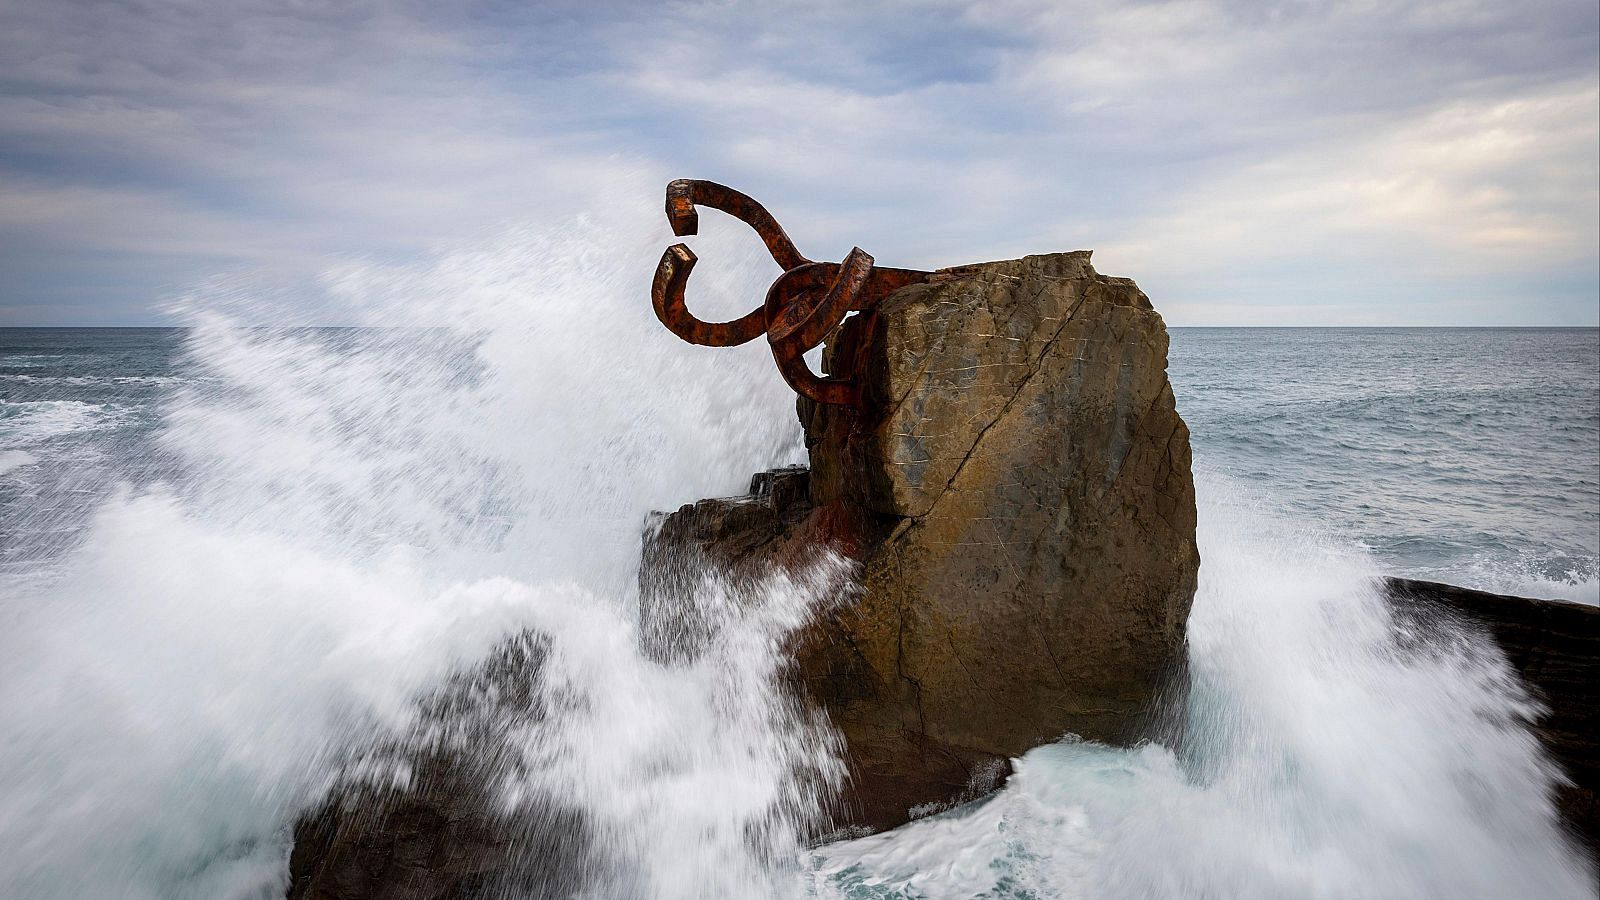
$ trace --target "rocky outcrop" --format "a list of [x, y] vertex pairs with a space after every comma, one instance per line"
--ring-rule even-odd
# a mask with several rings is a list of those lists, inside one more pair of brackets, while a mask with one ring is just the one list
[[583, 818], [556, 802], [525, 802], [508, 811], [496, 791], [520, 770], [523, 731], [541, 721], [545, 712], [531, 689], [545, 652], [544, 641], [529, 632], [507, 639], [483, 665], [455, 676], [419, 703], [419, 720], [413, 732], [369, 747], [346, 762], [345, 776], [322, 807], [296, 824], [287, 900], [463, 900], [490, 896], [567, 897], [581, 888], [590, 845]]
[[796, 682], [825, 709], [846, 740], [852, 777], [840, 821], [875, 829], [901, 824], [915, 813], [982, 793], [1000, 782], [1011, 757], [1067, 733], [1120, 743], [1142, 735], [1182, 664], [1185, 630], [1198, 564], [1189, 441], [1166, 375], [1167, 336], [1161, 318], [1132, 281], [1097, 274], [1084, 251], [956, 268], [892, 295], [875, 313], [850, 319], [830, 343], [830, 352], [864, 350], [862, 407], [800, 405], [812, 466], [803, 493], [798, 472], [773, 475], [764, 497], [695, 503], [666, 518], [649, 544], [643, 578], [646, 632], [666, 637], [696, 617], [671, 579], [706, 562], [734, 572], [800, 559], [808, 547], [829, 546], [860, 562], [859, 592], [834, 606], [795, 640]]
[[[641, 639], [647, 652], [666, 663], [693, 658], [722, 621], [714, 593], [697, 589], [708, 571], [737, 583], [836, 552], [856, 561], [855, 586], [793, 637], [793, 688], [829, 714], [846, 742], [851, 781], [833, 816], [834, 824], [879, 829], [996, 787], [1013, 756], [1069, 732], [1116, 743], [1141, 736], [1183, 661], [1184, 629], [1198, 566], [1187, 428], [1176, 412], [1165, 371], [1167, 340], [1161, 319], [1133, 282], [1096, 274], [1084, 252], [953, 268], [893, 295], [873, 314], [854, 317], [830, 340], [829, 353], [863, 348], [865, 402], [860, 409], [800, 404], [812, 466], [757, 475], [748, 498], [702, 501], [651, 522], [641, 567]], [[419, 733], [350, 761], [351, 776], [296, 828], [289, 896], [295, 900], [351, 900], [372, 897], [442, 900], [479, 896], [569, 896], [581, 889], [595, 853], [581, 816], [552, 802], [504, 811], [494, 792], [522, 763], [516, 737], [544, 716], [528, 686], [544, 652], [538, 638], [515, 637], [482, 668], [461, 675], [424, 702]], [[407, 778], [374, 780], [369, 773], [399, 771]]]
[[[1133, 282], [1096, 274], [1085, 252], [957, 268], [891, 296], [876, 313], [850, 319], [830, 342], [829, 353], [864, 348], [862, 409], [799, 404], [812, 466], [756, 475], [747, 497], [705, 500], [653, 519], [641, 564], [641, 638], [647, 652], [667, 663], [695, 657], [723, 615], [697, 587], [708, 571], [738, 583], [808, 562], [830, 549], [855, 560], [856, 585], [792, 638], [793, 689], [826, 711], [845, 739], [851, 781], [833, 816], [838, 825], [889, 828], [922, 811], [982, 794], [1004, 778], [1010, 758], [1068, 731], [1108, 742], [1130, 742], [1160, 726], [1163, 702], [1182, 702], [1184, 629], [1198, 566], [1188, 436], [1165, 375], [1166, 337], [1162, 322]], [[581, 892], [600, 855], [581, 815], [556, 799], [506, 812], [495, 790], [524, 763], [518, 744], [545, 714], [529, 689], [545, 651], [535, 635], [512, 637], [483, 667], [460, 675], [423, 701], [420, 732], [349, 761], [350, 776], [296, 829], [288, 895], [295, 900], [441, 900], [487, 896], [567, 897]], [[1391, 578], [1387, 587], [1397, 609], [1486, 629], [1550, 711], [1535, 727], [1573, 781], [1559, 797], [1566, 816], [1596, 846], [1600, 782], [1596, 674], [1600, 610]], [[409, 773], [402, 782], [368, 776], [395, 770]]]
[[1391, 578], [1384, 580], [1387, 593], [1400, 615], [1420, 616], [1437, 625], [1440, 615], [1458, 616], [1488, 632], [1534, 696], [1547, 707], [1544, 715], [1532, 724], [1544, 745], [1572, 782], [1560, 788], [1557, 799], [1564, 817], [1596, 856], [1600, 856], [1600, 607], [1571, 603], [1500, 595], [1432, 582]]

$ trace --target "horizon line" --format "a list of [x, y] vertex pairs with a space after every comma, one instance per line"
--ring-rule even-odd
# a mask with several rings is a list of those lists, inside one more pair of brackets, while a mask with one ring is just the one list
[[[1342, 329], [1381, 330], [1423, 329], [1488, 330], [1529, 329], [1600, 330], [1600, 324], [1524, 324], [1456, 325], [1421, 324], [1398, 325], [1304, 325], [1265, 324], [1167, 324], [1166, 329], [1262, 329], [1338, 330]], [[187, 330], [197, 327], [193, 325], [62, 325], [0, 325], [0, 330]], [[283, 325], [252, 324], [237, 326], [252, 329], [420, 329], [451, 328], [451, 325], [433, 325], [415, 326], [393, 325], [318, 324], [302, 323]]]

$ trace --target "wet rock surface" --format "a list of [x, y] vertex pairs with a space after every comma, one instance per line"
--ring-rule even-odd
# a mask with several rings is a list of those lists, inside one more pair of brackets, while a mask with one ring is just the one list
[[466, 900], [470, 898], [567, 896], [580, 885], [590, 846], [581, 817], [555, 802], [523, 802], [515, 811], [502, 809], [497, 792], [522, 766], [521, 740], [544, 717], [541, 705], [530, 689], [546, 649], [539, 637], [525, 633], [507, 640], [482, 667], [461, 673], [421, 702], [419, 728], [401, 738], [372, 746], [347, 762], [345, 776], [322, 807], [297, 823], [290, 861], [289, 900]]
[[1557, 803], [1568, 824], [1594, 855], [1600, 858], [1600, 608], [1583, 604], [1500, 595], [1438, 583], [1397, 578], [1385, 579], [1385, 590], [1399, 615], [1417, 617], [1436, 625], [1443, 615], [1484, 631], [1494, 640], [1535, 698], [1547, 709], [1532, 725], [1551, 757], [1559, 764], [1572, 783], [1558, 789]]

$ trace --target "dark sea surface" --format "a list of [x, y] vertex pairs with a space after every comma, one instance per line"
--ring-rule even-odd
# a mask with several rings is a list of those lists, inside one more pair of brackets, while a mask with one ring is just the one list
[[[1191, 427], [1196, 463], [1259, 491], [1263, 499], [1368, 547], [1390, 572], [1490, 589], [1596, 602], [1600, 537], [1600, 332], [1595, 329], [1176, 329], [1172, 331], [1170, 370], [1179, 408]], [[182, 478], [157, 438], [164, 403], [187, 383], [180, 329], [0, 329], [0, 571], [15, 576], [40, 573], [74, 543], [101, 498], [120, 488]]]

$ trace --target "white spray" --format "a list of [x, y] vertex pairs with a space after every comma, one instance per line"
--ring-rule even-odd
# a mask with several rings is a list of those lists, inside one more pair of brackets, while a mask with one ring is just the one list
[[[252, 298], [210, 294], [191, 302], [190, 385], [167, 410], [162, 440], [180, 463], [164, 485], [110, 498], [60, 577], [5, 598], [0, 683], [0, 895], [30, 898], [234, 898], [282, 896], [291, 823], [319, 800], [351, 751], [416, 728], [416, 698], [520, 631], [549, 641], [536, 686], [553, 714], [522, 737], [528, 771], [504, 785], [507, 804], [558, 796], [582, 813], [605, 851], [583, 887], [592, 897], [706, 898], [784, 895], [883, 897], [1583, 897], [1591, 874], [1559, 835], [1548, 796], [1553, 777], [1521, 719], [1531, 707], [1490, 648], [1404, 653], [1363, 558], [1267, 521], [1217, 477], [1202, 480], [1202, 583], [1190, 629], [1195, 691], [1187, 747], [1120, 750], [1066, 742], [1027, 755], [1013, 784], [991, 802], [881, 836], [806, 852], [798, 844], [817, 795], [840, 777], [832, 734], [785, 703], [776, 686], [782, 637], [848, 574], [836, 560], [738, 599], [713, 580], [704, 607], [725, 609], [723, 628], [694, 662], [666, 666], [639, 654], [633, 601], [640, 529], [646, 512], [740, 490], [750, 471], [800, 458], [791, 398], [759, 345], [720, 351], [686, 347], [658, 328], [644, 299], [654, 257], [667, 240], [658, 217], [651, 205], [618, 205], [556, 229], [517, 231], [486, 249], [447, 254], [424, 268], [349, 267], [329, 276], [329, 294], [361, 323], [391, 331], [303, 332], [241, 328]], [[743, 313], [773, 273], [744, 229], [708, 216], [690, 303], [707, 319]]]

